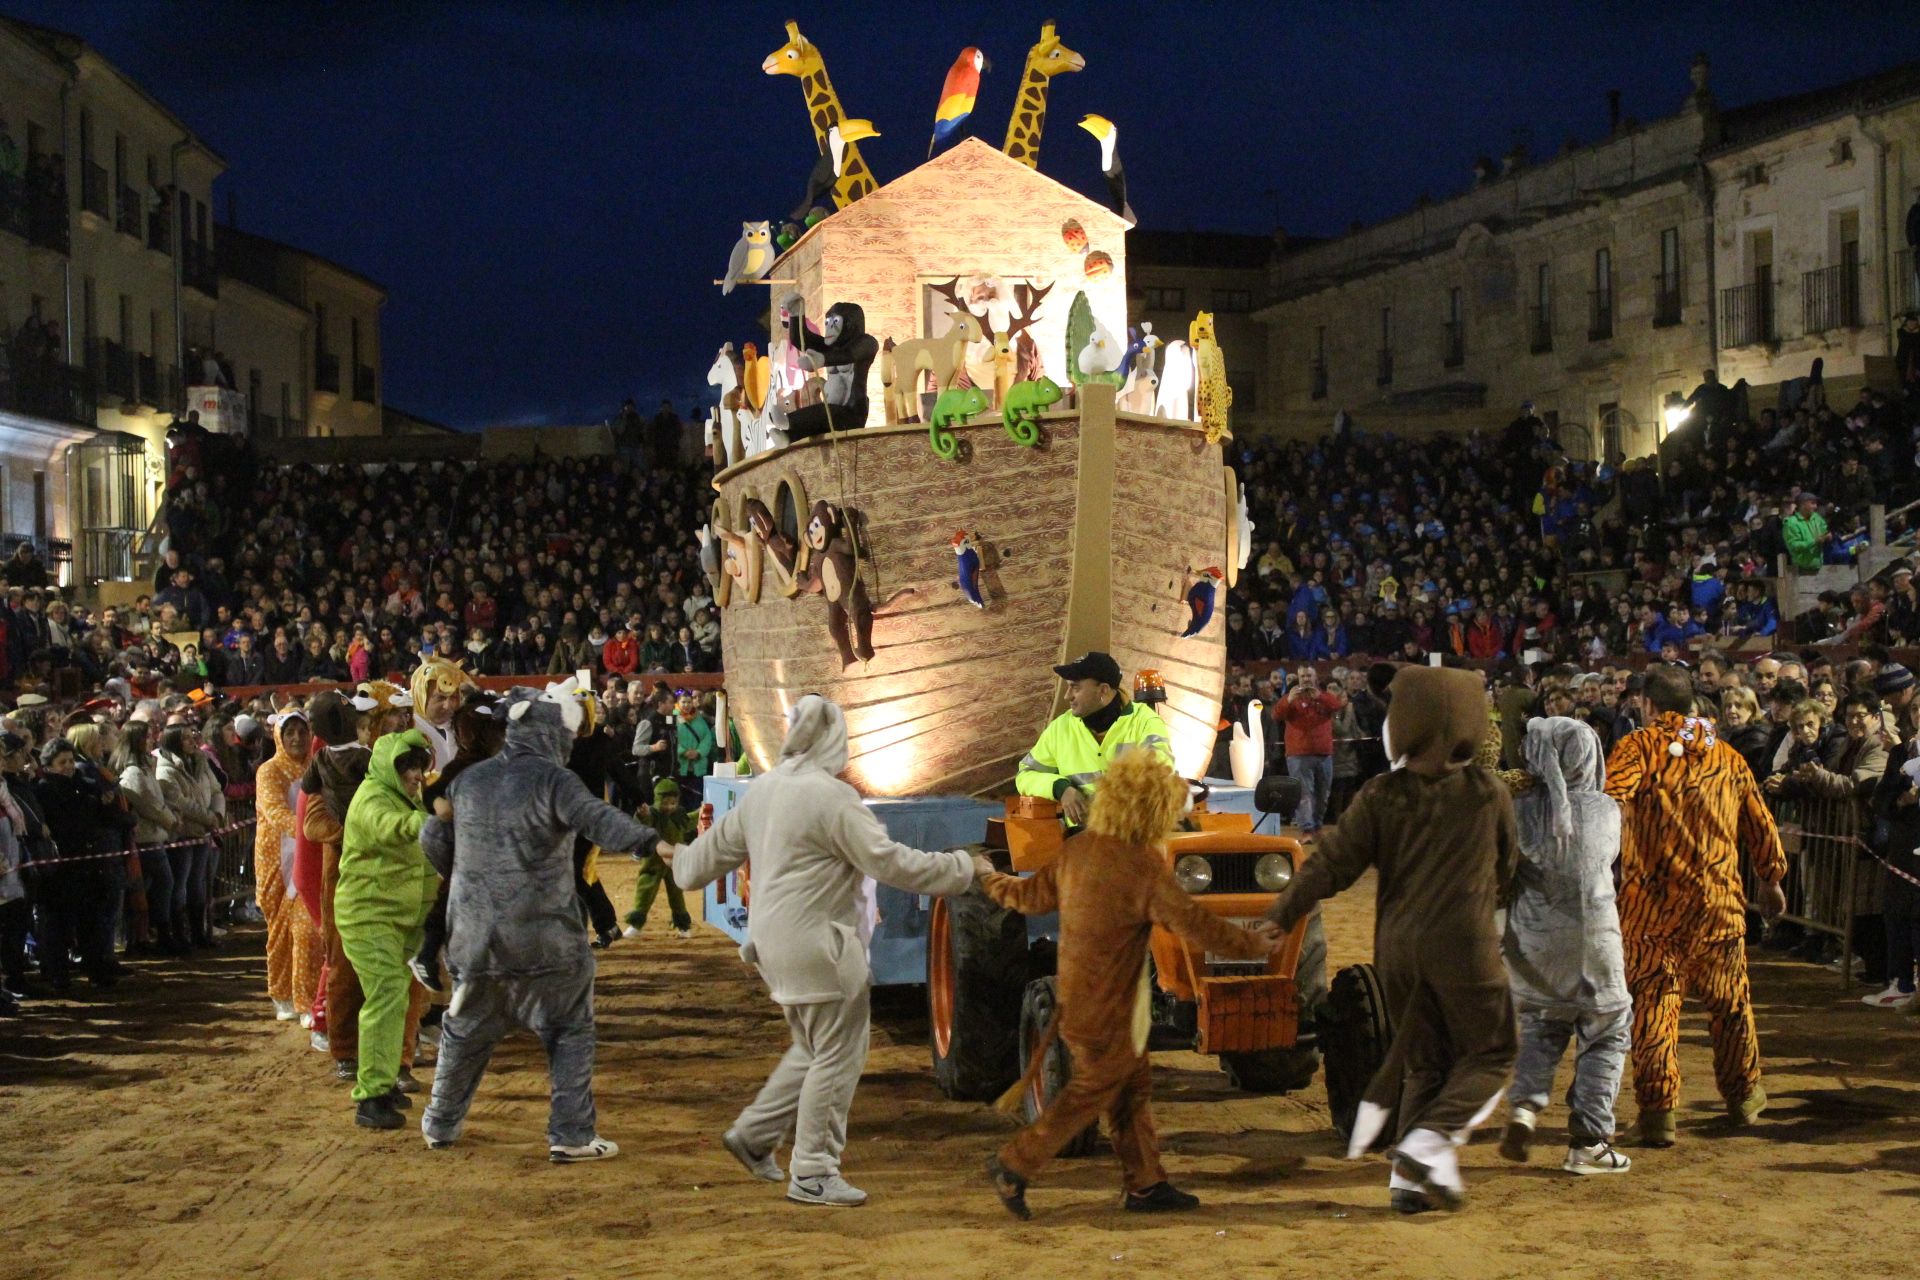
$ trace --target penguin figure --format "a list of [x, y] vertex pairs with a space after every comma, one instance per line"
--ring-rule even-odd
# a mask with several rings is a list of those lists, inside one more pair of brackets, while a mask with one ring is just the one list
[[1186, 594], [1186, 601], [1190, 610], [1190, 621], [1180, 637], [1192, 638], [1205, 629], [1214, 613], [1218, 583], [1225, 577], [1222, 570], [1217, 567], [1208, 567], [1198, 571], [1198, 578], [1189, 588]]
[[825, 146], [810, 175], [805, 198], [790, 216], [792, 222], [811, 225], [810, 212], [814, 207], [829, 198], [841, 174], [848, 143], [881, 136], [869, 120], [861, 119], [847, 119], [839, 122], [829, 128]]
[[957, 585], [970, 604], [984, 610], [985, 606], [980, 580], [981, 559], [970, 532], [962, 530], [954, 533], [951, 542], [957, 561]]
[[1079, 123], [1079, 127], [1087, 131], [1099, 142], [1101, 149], [1101, 166], [1108, 185], [1110, 207], [1130, 225], [1136, 224], [1137, 220], [1127, 198], [1126, 177], [1117, 153], [1117, 127], [1106, 117], [1088, 113]]
[[741, 236], [732, 250], [722, 286], [723, 296], [730, 294], [737, 284], [757, 282], [770, 269], [776, 255], [772, 243], [770, 222], [743, 222]]

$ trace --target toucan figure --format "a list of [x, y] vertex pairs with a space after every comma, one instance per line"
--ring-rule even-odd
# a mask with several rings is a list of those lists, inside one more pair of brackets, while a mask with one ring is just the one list
[[848, 144], [880, 136], [870, 121], [863, 119], [847, 119], [838, 122], [829, 128], [825, 144], [809, 179], [805, 198], [790, 216], [792, 221], [808, 226], [812, 225], [809, 215], [812, 210], [830, 197], [837, 182], [843, 175], [843, 167]]
[[1182, 638], [1191, 638], [1201, 633], [1209, 623], [1215, 611], [1218, 584], [1225, 576], [1219, 567], [1208, 567], [1198, 571], [1197, 579], [1187, 590], [1186, 601], [1190, 610], [1190, 622], [1181, 634]]
[[964, 530], [955, 532], [951, 542], [957, 561], [957, 585], [969, 603], [980, 609], [986, 608], [980, 580], [981, 557], [970, 533]]
[[1087, 114], [1079, 123], [1079, 127], [1087, 131], [1099, 142], [1101, 149], [1101, 166], [1108, 185], [1110, 207], [1131, 226], [1136, 224], [1137, 220], [1127, 198], [1126, 177], [1117, 153], [1117, 128], [1112, 121], [1098, 114]]

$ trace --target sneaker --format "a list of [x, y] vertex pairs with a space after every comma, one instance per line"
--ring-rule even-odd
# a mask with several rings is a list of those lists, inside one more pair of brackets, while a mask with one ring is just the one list
[[309, 1012], [301, 1012], [298, 1017], [298, 1021], [301, 1028], [311, 1030], [313, 1026], [313, 1015]]
[[1456, 1149], [1447, 1137], [1433, 1130], [1422, 1128], [1413, 1130], [1404, 1136], [1392, 1153], [1395, 1174], [1434, 1200], [1442, 1208], [1455, 1212], [1464, 1207], [1466, 1200], [1465, 1186], [1458, 1167]]
[[641, 936], [641, 930], [638, 926], [632, 925], [628, 925], [621, 931], [621, 937], [625, 939], [634, 939]]
[[421, 1084], [409, 1069], [402, 1067], [398, 1073], [394, 1087], [401, 1093], [410, 1095], [420, 1092], [422, 1088]]
[[1179, 1190], [1169, 1182], [1163, 1180], [1139, 1192], [1128, 1192], [1124, 1198], [1125, 1210], [1135, 1212], [1175, 1212], [1193, 1210], [1201, 1204], [1197, 1197]]
[[395, 1130], [403, 1127], [405, 1122], [399, 1110], [390, 1101], [391, 1095], [359, 1101], [356, 1108], [355, 1123], [361, 1127], [384, 1130]]
[[1635, 1145], [1651, 1148], [1668, 1149], [1674, 1145], [1677, 1137], [1677, 1128], [1674, 1112], [1670, 1110], [1649, 1109], [1642, 1111], [1629, 1139]]
[[295, 1020], [298, 1016], [298, 1012], [292, 1001], [275, 999], [273, 1003], [276, 1021], [284, 1022]]
[[616, 930], [599, 931], [596, 938], [590, 945], [595, 949], [607, 949], [620, 939], [621, 935]]
[[351, 1083], [357, 1079], [357, 1061], [353, 1059], [340, 1059], [335, 1061], [334, 1068], [334, 1077], [338, 1081]]
[[312, 1049], [319, 1052], [330, 1052], [330, 1042], [327, 1033], [318, 1031], [311, 1031], [309, 1042]]
[[1753, 1123], [1766, 1109], [1769, 1101], [1765, 1089], [1757, 1085], [1745, 1098], [1736, 1103], [1728, 1102], [1728, 1118], [1733, 1124], [1742, 1126]]
[[455, 1146], [454, 1139], [441, 1139], [423, 1134], [426, 1146], [431, 1150], [444, 1150]]
[[411, 1110], [412, 1100], [396, 1084], [382, 1097], [395, 1109], [401, 1111]]
[[1533, 1110], [1515, 1105], [1511, 1110], [1509, 1121], [1504, 1131], [1499, 1150], [1500, 1155], [1507, 1160], [1519, 1163], [1527, 1163], [1530, 1158], [1530, 1147], [1533, 1140], [1537, 1116]]
[[837, 1174], [807, 1178], [795, 1176], [790, 1179], [787, 1192], [787, 1199], [802, 1204], [838, 1207], [852, 1207], [863, 1205], [867, 1199], [867, 1193], [851, 1185]]
[[784, 1180], [786, 1176], [775, 1159], [772, 1151], [755, 1155], [740, 1135], [732, 1128], [723, 1133], [722, 1141], [727, 1151], [755, 1178], [776, 1183]]
[[1624, 1173], [1631, 1168], [1631, 1160], [1624, 1154], [1619, 1152], [1608, 1142], [1603, 1141], [1590, 1145], [1571, 1144], [1561, 1167], [1564, 1171], [1583, 1176]]
[[612, 1158], [620, 1152], [617, 1144], [610, 1140], [596, 1136], [586, 1144], [577, 1146], [553, 1145], [549, 1146], [549, 1160], [554, 1163], [571, 1163], [591, 1161]]
[[687, 926], [676, 926], [673, 931], [677, 937], [684, 940], [691, 938], [692, 934], [691, 928]]
[[1916, 993], [1912, 991], [1902, 991], [1896, 979], [1881, 991], [1862, 997], [1862, 1003], [1872, 1007], [1887, 1009], [1903, 1009], [1915, 1001]]
[[430, 963], [425, 957], [416, 955], [407, 960], [407, 968], [415, 980], [428, 991], [437, 994], [445, 993], [441, 981], [438, 963]]

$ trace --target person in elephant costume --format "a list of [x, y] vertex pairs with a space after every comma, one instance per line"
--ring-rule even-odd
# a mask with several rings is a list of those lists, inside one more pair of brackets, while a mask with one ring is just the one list
[[655, 831], [593, 796], [566, 764], [585, 714], [571, 679], [543, 690], [515, 689], [504, 704], [506, 742], [500, 753], [465, 770], [455, 779], [421, 832], [421, 845], [433, 867], [449, 875], [447, 964], [454, 981], [452, 1001], [443, 1021], [439, 1062], [421, 1130], [430, 1149], [446, 1148], [456, 1141], [493, 1049], [516, 1025], [533, 1032], [546, 1050], [553, 1089], [548, 1129], [549, 1159], [561, 1164], [616, 1156], [618, 1145], [599, 1136], [592, 1092], [595, 1034], [593, 1001], [594, 961], [575, 898], [573, 844], [576, 833], [605, 849], [654, 855], [660, 842]]
[[1505, 906], [1520, 854], [1516, 818], [1508, 787], [1476, 758], [1490, 728], [1485, 692], [1475, 671], [1406, 666], [1394, 677], [1383, 743], [1394, 769], [1368, 782], [1267, 913], [1284, 931], [1372, 868], [1378, 872], [1374, 953], [1395, 1035], [1362, 1098], [1350, 1137], [1348, 1157], [1359, 1158], [1393, 1124], [1390, 1202], [1401, 1213], [1462, 1206], [1466, 1197], [1455, 1150], [1499, 1103], [1518, 1046], [1496, 912]]

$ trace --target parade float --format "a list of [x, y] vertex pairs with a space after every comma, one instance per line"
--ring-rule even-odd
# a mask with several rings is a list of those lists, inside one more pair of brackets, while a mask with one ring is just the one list
[[[719, 287], [766, 289], [768, 327], [749, 341], [720, 345], [708, 378], [720, 396], [706, 426], [717, 475], [702, 557], [721, 610], [727, 710], [756, 773], [776, 764], [791, 705], [807, 692], [833, 699], [847, 714], [851, 780], [895, 839], [918, 847], [985, 846], [1014, 871], [1034, 870], [1058, 849], [1062, 826], [1048, 801], [1007, 800], [1019, 760], [1066, 703], [1054, 666], [1093, 649], [1110, 653], [1167, 720], [1181, 776], [1202, 780], [1217, 742], [1226, 663], [1223, 595], [1247, 561], [1251, 532], [1240, 487], [1225, 455], [1231, 398], [1207, 313], [1178, 336], [1128, 324], [1125, 237], [1131, 218], [1112, 120], [1089, 114], [1079, 124], [1099, 145], [1108, 201], [1093, 200], [1038, 171], [1050, 80], [1086, 66], [1047, 23], [1026, 57], [1004, 146], [957, 136], [986, 59], [970, 46], [956, 60], [941, 94], [929, 160], [881, 184], [859, 149], [881, 131], [844, 113], [820, 52], [793, 24], [763, 70], [800, 79], [818, 152], [801, 205], [783, 222], [745, 221]], [[1051, 1008], [1052, 919], [1026, 919], [978, 899], [930, 900], [871, 884], [865, 938], [876, 984], [927, 983], [935, 1078], [951, 1097], [986, 1097], [1012, 1080]], [[1326, 993], [1325, 949], [1317, 920], [1302, 924], [1270, 962], [1232, 966], [1156, 937], [1161, 1042], [1218, 1054], [1236, 1083], [1262, 1091], [1301, 1087], [1318, 1065], [1314, 1016]], [[1240, 787], [1221, 780], [1170, 854], [1184, 887], [1233, 919], [1259, 915], [1305, 855], [1294, 839], [1254, 833], [1252, 788], [1264, 764], [1259, 751], [1236, 752]], [[707, 920], [743, 941], [751, 909], [751, 869], [708, 888]], [[714, 777], [705, 798], [722, 815], [748, 784]], [[1065, 1059], [1044, 1075], [1057, 1088]]]

